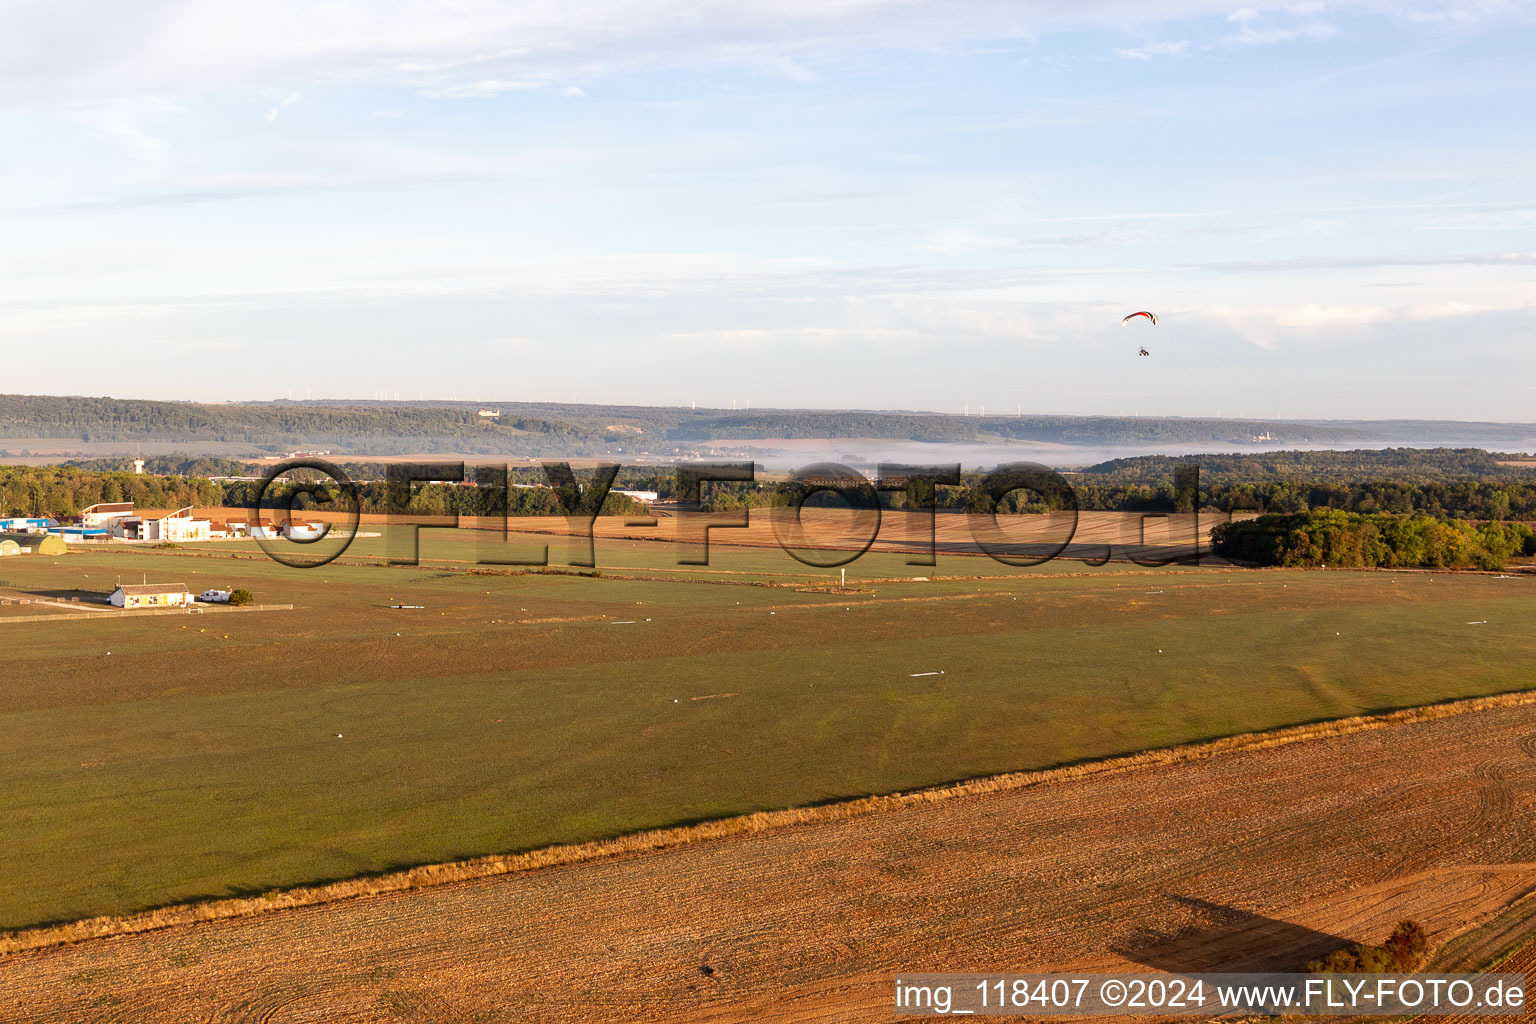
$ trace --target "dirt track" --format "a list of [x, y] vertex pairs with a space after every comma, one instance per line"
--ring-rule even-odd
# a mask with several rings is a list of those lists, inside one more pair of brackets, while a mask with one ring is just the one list
[[616, 859], [19, 954], [0, 959], [0, 1020], [179, 1021], [804, 1020], [887, 1020], [890, 977], [901, 969], [989, 970], [1113, 966], [1150, 969], [1289, 966], [1347, 940], [1379, 940], [1404, 912], [1418, 916], [1440, 943], [1536, 888], [1536, 706], [1524, 706], [925, 805]]

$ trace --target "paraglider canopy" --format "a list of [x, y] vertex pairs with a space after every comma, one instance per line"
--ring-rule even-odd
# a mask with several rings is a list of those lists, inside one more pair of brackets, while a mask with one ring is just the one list
[[1133, 318], [1140, 317], [1146, 317], [1153, 325], [1157, 324], [1157, 318], [1155, 314], [1147, 311], [1138, 311], [1123, 317], [1122, 324], [1130, 322]]

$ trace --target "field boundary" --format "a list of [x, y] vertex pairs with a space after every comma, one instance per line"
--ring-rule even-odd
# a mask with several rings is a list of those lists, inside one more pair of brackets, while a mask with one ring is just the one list
[[82, 608], [80, 612], [26, 616], [0, 616], [0, 625], [13, 623], [60, 621], [116, 621], [155, 616], [200, 614], [211, 612], [222, 614], [290, 610], [294, 609], [292, 604], [266, 604], [242, 606], [200, 606], [200, 612], [190, 612], [185, 607], [154, 609], [136, 609], [132, 611], [96, 608]]
[[1209, 759], [1227, 754], [1264, 749], [1447, 718], [1468, 713], [1536, 704], [1536, 690], [1523, 690], [1249, 733], [1046, 769], [1006, 773], [912, 791], [870, 796], [808, 807], [759, 812], [690, 825], [652, 829], [613, 838], [413, 867], [354, 879], [269, 892], [258, 896], [197, 901], [121, 916], [106, 916], [0, 933], [0, 956], [202, 922], [248, 917], [278, 910], [318, 905], [541, 869], [649, 853], [699, 842], [756, 834], [788, 827], [840, 820], [966, 797], [1013, 791], [1050, 783]]

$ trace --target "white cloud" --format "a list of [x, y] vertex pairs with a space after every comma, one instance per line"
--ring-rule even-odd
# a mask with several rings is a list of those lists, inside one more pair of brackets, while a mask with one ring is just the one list
[[875, 326], [831, 326], [821, 325], [756, 328], [734, 328], [673, 332], [664, 335], [665, 340], [691, 345], [719, 346], [739, 351], [753, 351], [768, 348], [781, 348], [787, 344], [799, 346], [817, 346], [833, 344], [910, 341], [922, 336], [920, 332], [912, 329]]
[[1305, 40], [1320, 40], [1328, 38], [1336, 34], [1337, 30], [1334, 26], [1321, 22], [1311, 22], [1295, 27], [1258, 29], [1247, 23], [1239, 32], [1231, 33], [1224, 37], [1223, 44], [1230, 46], [1261, 46]]
[[1141, 47], [1116, 49], [1116, 54], [1123, 58], [1137, 60], [1150, 60], [1154, 57], [1174, 57], [1186, 55], [1190, 47], [1190, 41], [1186, 39], [1173, 42], [1162, 41], [1151, 43]]
[[302, 90], [296, 90], [285, 97], [275, 106], [268, 111], [265, 119], [270, 122], [276, 120], [280, 113], [289, 106], [298, 101], [302, 96]]
[[544, 83], [537, 80], [519, 79], [517, 80], [483, 80], [434, 90], [430, 94], [437, 97], [452, 98], [479, 98], [492, 97], [507, 92], [532, 90], [542, 88]]
[[[554, 0], [459, 0], [448, 8], [409, 0], [274, 0], [256, 5], [237, 0], [139, 0], [78, 0], [72, 3], [14, 2], [0, 7], [0, 105], [152, 95], [172, 97], [260, 87], [275, 80], [302, 86], [366, 81], [452, 95], [480, 84], [594, 75], [630, 68], [722, 61], [744, 62], [781, 74], [808, 76], [802, 58], [811, 54], [894, 47], [930, 50], [975, 40], [1027, 40], [1052, 27], [1166, 24], [1193, 17], [1233, 17], [1228, 0], [1171, 0], [1154, 6], [1127, 0], [1089, 0], [1069, 6], [1043, 0], [956, 0], [941, 5], [901, 0], [782, 0], [772, 5], [745, 5], [725, 0], [597, 0], [575, 5]], [[1473, 5], [1431, 0], [1416, 11], [1427, 18], [1444, 9], [1470, 17], [1509, 17], [1508, 4]], [[1333, 6], [1392, 12], [1387, 0], [1346, 0]]]
[[1282, 272], [1300, 270], [1326, 270], [1369, 269], [1386, 267], [1515, 266], [1536, 266], [1536, 252], [1509, 251], [1499, 252], [1434, 254], [1417, 256], [1308, 257], [1262, 260], [1233, 260], [1229, 262], [1189, 265], [1189, 269], [1241, 271]]

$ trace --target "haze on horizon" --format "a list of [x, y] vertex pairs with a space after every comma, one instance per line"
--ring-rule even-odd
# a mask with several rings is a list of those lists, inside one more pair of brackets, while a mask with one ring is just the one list
[[[1536, 420], [1536, 141], [1522, 129], [1536, 100], [1536, 13], [1524, 3], [1358, 2], [1251, 5], [1184, 0], [1157, 5], [1091, 0], [1065, 16], [1043, 3], [790, 0], [761, 10], [714, 2], [456, 3], [452, 15], [413, 3], [18, 3], [0, 4], [0, 233], [0, 340], [10, 355], [0, 391], [200, 400], [395, 397], [766, 407], [1356, 419]], [[1120, 327], [1121, 315], [1155, 309], [1163, 323]]]

